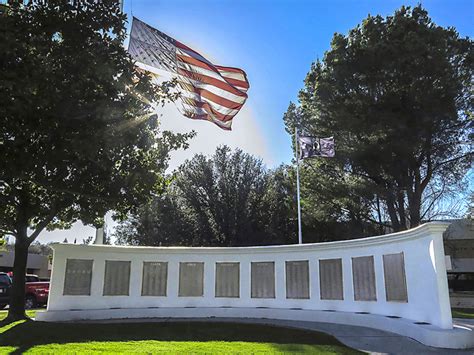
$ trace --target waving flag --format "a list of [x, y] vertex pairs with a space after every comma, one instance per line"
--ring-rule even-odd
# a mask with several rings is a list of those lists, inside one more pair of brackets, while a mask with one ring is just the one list
[[156, 75], [160, 75], [162, 70], [177, 78], [180, 97], [177, 103], [178, 108], [183, 115], [190, 118], [211, 121], [223, 129], [230, 130], [234, 116], [238, 113], [246, 101], [249, 84], [245, 72], [241, 69], [220, 66], [213, 64], [191, 48], [159, 31], [134, 17], [128, 51], [140, 67]]
[[300, 159], [315, 157], [335, 157], [334, 139], [333, 137], [323, 138], [312, 137], [306, 136], [298, 136], [300, 151]]

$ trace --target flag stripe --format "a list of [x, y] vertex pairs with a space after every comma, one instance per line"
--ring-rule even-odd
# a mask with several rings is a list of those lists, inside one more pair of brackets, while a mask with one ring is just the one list
[[227, 91], [234, 95], [241, 97], [247, 98], [246, 94], [237, 89], [225, 82], [219, 80], [213, 77], [203, 74], [184, 69], [182, 68], [178, 68], [178, 73], [191, 79], [202, 83], [202, 85], [211, 85], [223, 90]]
[[189, 96], [181, 95], [180, 98], [183, 102], [193, 106], [206, 108], [208, 106], [212, 108], [211, 112], [215, 113], [223, 118], [227, 118], [231, 116], [234, 116], [240, 111], [235, 109], [228, 109], [218, 105], [214, 105], [204, 98], [199, 98], [199, 96]]
[[186, 63], [182, 61], [178, 61], [177, 64], [178, 67], [181, 68], [188, 70], [188, 71], [206, 75], [214, 78], [220, 81], [229, 85], [227, 91], [232, 90], [230, 91], [235, 92], [236, 95], [239, 95], [247, 97], [247, 95], [245, 91], [237, 89], [235, 86], [231, 85], [228, 81], [228, 79], [224, 78], [220, 73], [190, 64]]
[[236, 115], [239, 111], [239, 109], [226, 108], [226, 107], [219, 105], [212, 101], [193, 92], [188, 91], [183, 89], [180, 93], [180, 98], [183, 100], [192, 100], [195, 102], [205, 102], [209, 104], [213, 109], [214, 111], [224, 115]]
[[227, 99], [217, 95], [205, 89], [199, 88], [184, 82], [178, 80], [178, 82], [182, 89], [191, 92], [193, 92], [203, 97], [208, 99], [213, 102], [222, 106], [232, 109], [240, 109], [244, 103], [238, 103]]
[[[176, 55], [177, 59], [188, 64], [194, 65], [204, 69], [206, 69], [214, 72], [214, 70], [211, 66], [192, 57], [186, 56], [179, 54]], [[225, 81], [234, 86], [240, 87], [243, 88], [249, 88], [249, 84], [245, 81], [231, 78], [224, 78]], [[219, 72], [219, 73], [222, 78], [222, 75], [220, 71]]]
[[245, 72], [242, 70], [237, 68], [231, 67], [227, 67], [223, 66], [215, 65], [216, 68], [220, 70], [222, 70], [228, 72], [239, 73], [245, 76], [246, 76]]
[[190, 56], [191, 56], [209, 64], [209, 65], [214, 66], [213, 64], [201, 55], [195, 51], [178, 41], [175, 41], [175, 46]]
[[227, 122], [223, 122], [219, 120], [214, 118], [208, 114], [202, 114], [194, 113], [190, 115], [185, 112], [182, 112], [184, 116], [185, 116], [191, 119], [209, 121], [215, 124], [222, 129], [230, 131], [232, 122], [231, 121]]
[[245, 78], [242, 74], [233, 72], [228, 72], [221, 70], [219, 70], [219, 72], [225, 79], [229, 78], [233, 79], [246, 81], [246, 76]]
[[[201, 82], [179, 74], [178, 78], [178, 82], [189, 87], [187, 88], [195, 88], [205, 90], [221, 98], [229, 101], [233, 103], [234, 106], [236, 104], [241, 105], [245, 102], [246, 98], [236, 96], [224, 90], [218, 88], [212, 85], [206, 84]], [[218, 101], [214, 103], [220, 104]]]
[[183, 102], [183, 105], [187, 106], [191, 106], [203, 110], [203, 112], [212, 114], [218, 118], [223, 121], [227, 121], [232, 120], [236, 113], [230, 114], [223, 114], [214, 110], [212, 106], [209, 103], [186, 98], [182, 98]]
[[233, 115], [235, 116], [239, 111], [239, 109], [235, 109], [229, 108], [219, 105], [212, 101], [193, 92], [182, 90], [180, 93], [180, 99], [183, 100], [192, 100], [196, 102], [206, 102], [212, 107], [214, 111], [224, 115]]

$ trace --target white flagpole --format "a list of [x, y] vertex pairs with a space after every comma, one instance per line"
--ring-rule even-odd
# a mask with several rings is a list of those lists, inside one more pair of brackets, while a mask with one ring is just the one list
[[296, 123], [295, 126], [295, 146], [296, 162], [297, 184], [297, 199], [298, 221], [298, 243], [302, 245], [302, 235], [301, 216], [300, 195], [300, 189], [299, 168], [299, 161], [298, 140], [298, 131], [297, 127], [298, 123]]

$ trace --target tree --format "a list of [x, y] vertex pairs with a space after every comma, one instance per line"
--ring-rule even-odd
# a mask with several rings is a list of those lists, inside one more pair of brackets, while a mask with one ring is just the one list
[[231, 151], [227, 146], [220, 146], [212, 157], [207, 157], [199, 153], [176, 170], [173, 181], [165, 194], [154, 199], [152, 203], [144, 206], [116, 229], [115, 236], [119, 244], [146, 245], [227, 246], [241, 246], [288, 243], [296, 241], [296, 225], [294, 209], [294, 184], [290, 178], [291, 170], [283, 166], [273, 171], [267, 171], [260, 160], [239, 150]]
[[24, 318], [24, 285], [28, 247], [43, 230], [69, 226], [79, 218], [86, 224], [101, 225], [104, 214], [110, 210], [116, 211], [116, 217], [120, 218], [161, 191], [167, 183], [163, 175], [170, 150], [183, 146], [187, 137], [159, 131], [155, 104], [168, 99], [169, 82], [159, 87], [152, 85], [147, 75], [136, 70], [123, 45], [126, 34], [125, 24], [126, 16], [121, 12], [117, 1], [111, 0], [98, 1], [87, 0], [78, 2], [48, 1], [33, 1], [25, 5], [11, 4], [0, 18], [1, 33], [0, 92], [2, 99], [0, 116], [0, 232], [16, 237], [13, 282], [9, 315], [10, 320]]
[[[335, 159], [316, 165], [314, 176], [331, 176], [338, 182], [331, 184], [353, 192], [346, 194], [353, 204], [364, 206], [363, 219], [384, 226], [388, 220], [395, 231], [419, 225], [433, 210], [433, 199], [438, 200], [454, 187], [460, 188], [462, 180], [472, 162], [473, 153], [465, 143], [468, 138], [468, 126], [472, 119], [472, 97], [470, 81], [473, 75], [473, 45], [470, 39], [460, 37], [454, 28], [443, 28], [436, 25], [421, 6], [413, 8], [403, 7], [390, 17], [369, 16], [347, 35], [336, 34], [324, 59], [313, 64], [305, 80], [305, 86], [298, 96], [301, 106], [300, 124], [307, 134], [319, 136], [335, 136], [337, 151]], [[291, 104], [285, 118], [288, 132], [293, 133], [296, 111]]]

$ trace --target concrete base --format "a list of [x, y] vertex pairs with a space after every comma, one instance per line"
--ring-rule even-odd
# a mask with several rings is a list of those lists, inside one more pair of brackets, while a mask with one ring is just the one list
[[65, 321], [88, 320], [132, 319], [141, 318], [191, 318], [195, 319], [210, 318], [233, 318], [279, 320], [284, 320], [298, 322], [317, 322], [337, 324], [349, 326], [361, 326], [393, 333], [408, 337], [416, 340], [423, 344], [433, 347], [451, 349], [463, 349], [474, 348], [474, 323], [457, 321], [452, 329], [444, 329], [428, 324], [418, 324], [411, 320], [400, 318], [393, 318], [379, 315], [319, 310], [286, 309], [264, 308], [206, 308], [202, 307], [196, 308], [139, 308], [84, 310], [50, 311], [38, 313], [35, 320], [55, 322]]

